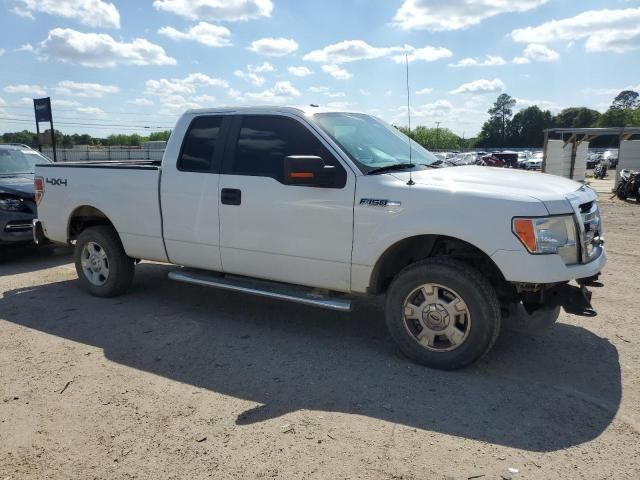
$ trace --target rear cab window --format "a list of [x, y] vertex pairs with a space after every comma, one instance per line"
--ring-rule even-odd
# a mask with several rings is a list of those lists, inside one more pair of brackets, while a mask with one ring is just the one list
[[221, 155], [215, 153], [222, 148], [224, 138], [222, 134], [223, 116], [203, 116], [193, 119], [187, 131], [178, 160], [177, 165], [178, 170], [190, 172], [220, 172]]

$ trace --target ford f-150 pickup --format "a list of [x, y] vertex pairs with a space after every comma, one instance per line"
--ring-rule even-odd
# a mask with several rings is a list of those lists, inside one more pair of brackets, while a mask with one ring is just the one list
[[34, 221], [34, 237], [75, 246], [75, 264], [80, 282], [91, 294], [105, 297], [123, 294], [133, 282], [135, 263], [142, 259], [178, 265], [169, 275], [173, 280], [254, 294], [337, 310], [350, 310], [355, 296], [384, 297], [386, 322], [390, 333], [404, 354], [420, 364], [443, 369], [461, 368], [489, 352], [504, 322], [532, 330], [553, 326], [562, 307], [574, 314], [594, 315], [587, 286], [596, 280], [606, 261], [597, 196], [588, 186], [556, 176], [512, 169], [471, 166], [444, 168], [432, 154], [383, 121], [365, 114], [308, 108], [245, 107], [186, 111], [177, 122], [161, 162], [117, 162], [48, 164], [37, 166], [35, 184], [39, 218]]

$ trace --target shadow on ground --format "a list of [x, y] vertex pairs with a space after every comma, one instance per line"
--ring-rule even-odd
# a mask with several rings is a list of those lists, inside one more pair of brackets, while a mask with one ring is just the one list
[[617, 351], [611, 343], [583, 328], [560, 323], [542, 338], [504, 334], [491, 354], [477, 365], [459, 372], [442, 372], [416, 366], [399, 355], [385, 331], [381, 309], [359, 304], [353, 314], [338, 313], [171, 282], [166, 277], [169, 266], [142, 264], [137, 267], [135, 286], [128, 296], [112, 299], [93, 298], [81, 292], [74, 280], [6, 292], [0, 300], [0, 318], [47, 333], [104, 349], [105, 356], [114, 362], [219, 393], [253, 401], [262, 405], [239, 415], [236, 422], [240, 426], [259, 422], [301, 409], [343, 412], [371, 417], [422, 429], [533, 451], [555, 451], [595, 439], [609, 426], [621, 401], [621, 378]]
[[18, 274], [51, 268], [64, 264], [72, 262], [72, 249], [62, 246], [58, 246], [51, 244], [44, 245], [24, 245], [12, 246], [0, 245], [0, 276]]

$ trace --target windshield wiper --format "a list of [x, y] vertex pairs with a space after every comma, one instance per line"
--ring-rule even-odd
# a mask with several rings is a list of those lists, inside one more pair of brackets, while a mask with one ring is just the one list
[[394, 164], [372, 169], [367, 172], [367, 175], [371, 175], [380, 173], [384, 173], [390, 171], [410, 169], [415, 167], [417, 165], [414, 163], [400, 163], [398, 164]]
[[433, 168], [442, 168], [435, 161], [431, 164], [418, 163], [402, 163], [390, 165], [373, 169], [367, 172], [367, 175], [371, 175], [376, 174], [389, 172], [390, 171], [411, 169], [419, 165], [424, 167]]

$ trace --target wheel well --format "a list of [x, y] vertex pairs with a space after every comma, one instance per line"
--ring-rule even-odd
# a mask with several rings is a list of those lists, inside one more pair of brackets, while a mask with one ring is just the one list
[[76, 208], [69, 219], [68, 232], [68, 240], [75, 240], [81, 232], [87, 228], [99, 225], [107, 225], [113, 227], [113, 225], [106, 215], [101, 211], [91, 206], [83, 206]]
[[499, 296], [503, 296], [510, 292], [508, 285], [501, 272], [491, 258], [484, 252], [466, 241], [447, 236], [435, 235], [418, 235], [401, 240], [387, 249], [377, 262], [373, 270], [369, 287], [370, 293], [378, 294], [386, 291], [394, 277], [407, 266], [430, 257], [446, 256], [463, 261], [476, 269], [487, 277], [496, 290]]

